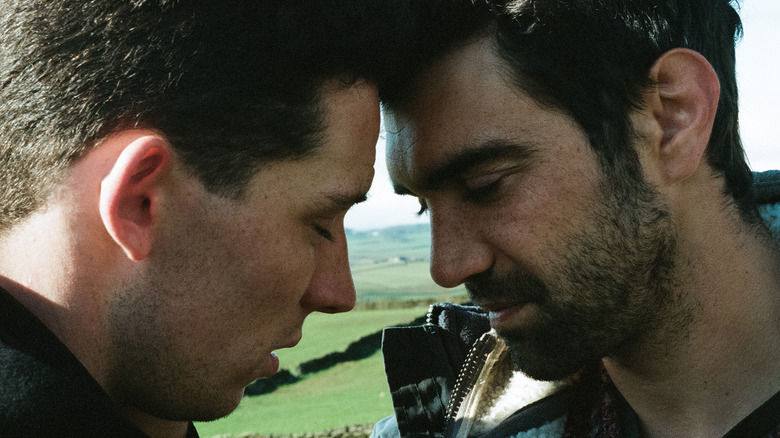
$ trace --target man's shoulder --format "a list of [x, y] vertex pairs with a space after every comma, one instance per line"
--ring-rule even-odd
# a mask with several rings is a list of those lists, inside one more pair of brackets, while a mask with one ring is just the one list
[[[89, 386], [85, 387], [79, 384], [79, 379], [53, 368], [24, 352], [0, 343], [0, 379], [3, 389], [0, 395], [0, 436], [41, 436], [50, 431], [61, 435], [85, 417], [100, 404], [90, 392]], [[87, 427], [79, 426], [79, 431], [91, 430]]]
[[0, 312], [3, 316], [3, 321], [0, 325], [0, 425], [0, 436], [27, 437], [55, 436], [60, 437], [103, 437], [107, 436], [144, 438], [143, 434], [121, 418], [108, 396], [80, 363], [43, 324], [8, 294], [0, 289]]
[[780, 171], [776, 170], [754, 173], [754, 185], [755, 197], [759, 212], [767, 227], [772, 234], [777, 244], [780, 245]]
[[756, 172], [754, 174], [754, 183], [753, 183], [756, 202], [759, 204], [771, 204], [780, 203], [780, 170], [768, 170], [770, 171]]

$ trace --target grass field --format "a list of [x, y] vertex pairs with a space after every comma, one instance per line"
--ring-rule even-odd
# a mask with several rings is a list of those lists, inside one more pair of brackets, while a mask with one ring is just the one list
[[453, 289], [445, 289], [435, 284], [430, 276], [428, 261], [412, 262], [379, 263], [370, 265], [352, 266], [352, 272], [357, 292], [358, 301], [408, 300], [413, 299], [427, 299], [439, 301], [452, 300], [465, 295], [465, 288], [461, 286]]
[[[223, 434], [238, 435], [245, 432], [264, 433], [296, 433], [336, 428], [351, 424], [374, 422], [392, 413], [392, 407], [385, 380], [381, 352], [377, 350], [374, 354], [363, 360], [342, 363], [326, 370], [307, 375], [295, 384], [284, 386], [269, 394], [245, 397], [237, 410], [227, 417], [213, 422], [196, 424], [200, 435], [206, 437]], [[426, 313], [427, 307], [405, 309], [356, 311], [338, 315], [312, 314], [305, 322], [303, 340], [294, 348], [277, 352], [280, 358], [280, 368], [292, 369], [301, 362], [334, 351], [342, 351], [349, 343], [384, 327], [407, 323]]]
[[225, 434], [236, 435], [247, 432], [270, 434], [311, 432], [337, 428], [352, 424], [372, 423], [392, 413], [392, 405], [384, 377], [381, 353], [377, 352], [369, 358], [358, 362], [348, 362], [310, 376], [293, 385], [285, 386], [270, 394], [253, 397], [245, 397], [238, 409], [226, 418], [213, 422], [196, 424], [201, 437]]
[[424, 299], [441, 301], [454, 299], [465, 295], [465, 288], [445, 289], [435, 284], [431, 279], [429, 269], [430, 227], [427, 223], [418, 225], [400, 226], [378, 230], [357, 232], [348, 230], [347, 237], [349, 247], [350, 263], [359, 301], [368, 302]]
[[311, 314], [306, 320], [303, 327], [303, 338], [295, 348], [276, 351], [279, 357], [281, 369], [293, 369], [300, 363], [306, 360], [319, 357], [331, 352], [344, 350], [350, 343], [364, 336], [380, 330], [385, 327], [409, 322], [422, 315], [426, 314], [428, 308], [422, 307], [417, 308], [376, 310], [366, 311], [354, 311], [343, 314], [330, 315], [318, 313]]

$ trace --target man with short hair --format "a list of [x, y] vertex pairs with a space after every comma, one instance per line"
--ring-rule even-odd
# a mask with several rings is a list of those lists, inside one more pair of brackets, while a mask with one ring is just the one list
[[431, 276], [443, 287], [465, 284], [476, 307], [433, 306], [428, 327], [386, 330], [383, 348], [397, 416], [376, 425], [375, 436], [486, 436], [653, 437], [778, 436], [780, 432], [780, 255], [776, 241], [759, 214], [758, 203], [780, 203], [777, 174], [760, 175], [756, 182], [745, 161], [738, 132], [734, 42], [741, 29], [739, 17], [727, 0], [695, 2], [672, 0], [547, 0], [479, 1], [434, 0], [409, 4], [419, 26], [410, 34], [406, 74], [379, 88], [386, 110], [389, 172], [398, 193], [416, 196], [430, 216], [432, 232]]
[[303, 320], [310, 312], [340, 313], [352, 309], [356, 297], [349, 269], [343, 219], [350, 206], [364, 199], [371, 183], [380, 116], [376, 80], [382, 72], [380, 38], [391, 26], [365, 25], [363, 18], [383, 13], [374, 3], [355, 0], [330, 2], [123, 0], [76, 1], [10, 0], [0, 4], [0, 220], [0, 437], [197, 437], [192, 421], [217, 419], [235, 410], [247, 384], [278, 371], [275, 349], [293, 347], [300, 339]]

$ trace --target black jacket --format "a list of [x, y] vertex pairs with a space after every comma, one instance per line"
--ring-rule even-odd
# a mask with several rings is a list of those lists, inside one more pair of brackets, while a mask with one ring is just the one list
[[[55, 437], [60, 438], [147, 438], [147, 436], [122, 417], [114, 403], [76, 358], [42, 322], [4, 290], [0, 288], [0, 437], [29, 438]], [[191, 423], [187, 438], [197, 438], [197, 433]]]

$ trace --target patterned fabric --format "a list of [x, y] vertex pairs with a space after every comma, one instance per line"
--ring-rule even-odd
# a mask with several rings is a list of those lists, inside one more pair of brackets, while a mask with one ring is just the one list
[[568, 420], [563, 438], [621, 438], [626, 436], [620, 433], [619, 412], [617, 408], [616, 398], [617, 394], [613, 384], [603, 367], [599, 366], [583, 371], [577, 384], [578, 400], [574, 405], [568, 416]]
[[[591, 370], [582, 375], [579, 386], [580, 399], [570, 411], [563, 438], [639, 438], [638, 421], [635, 414], [616, 389], [605, 369], [601, 366], [598, 370]], [[756, 433], [749, 428], [742, 428], [738, 426], [727, 434], [728, 437], [753, 438], [780, 438], [780, 420], [776, 420], [776, 425], [772, 431]], [[780, 414], [775, 406], [768, 418], [780, 418]], [[750, 416], [766, 415], [767, 410], [760, 408]], [[768, 403], [777, 406], [777, 395]]]

